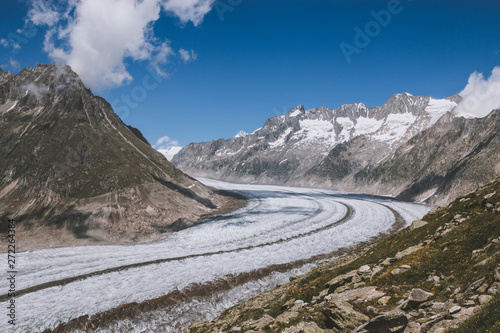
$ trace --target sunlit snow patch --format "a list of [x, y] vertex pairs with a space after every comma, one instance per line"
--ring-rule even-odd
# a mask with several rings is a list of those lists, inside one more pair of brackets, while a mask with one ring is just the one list
[[425, 110], [431, 117], [427, 126], [430, 127], [436, 123], [446, 112], [450, 112], [452, 110], [457, 106], [456, 102], [445, 99], [437, 99], [431, 98], [427, 107]]

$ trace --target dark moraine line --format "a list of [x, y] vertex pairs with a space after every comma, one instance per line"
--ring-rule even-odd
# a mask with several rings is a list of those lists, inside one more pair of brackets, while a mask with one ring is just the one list
[[[353, 211], [352, 207], [343, 203], [339, 203], [346, 207], [347, 211], [345, 215], [339, 220], [326, 226], [311, 231], [303, 234], [297, 235], [287, 238], [280, 239], [276, 241], [250, 246], [229, 250], [222, 250], [213, 252], [209, 252], [201, 254], [196, 254], [178, 257], [159, 259], [115, 267], [107, 269], [53, 281], [37, 285], [16, 291], [16, 296], [20, 296], [55, 286], [62, 286], [77, 281], [86, 279], [91, 277], [129, 269], [168, 262], [177, 261], [193, 258], [210, 256], [229, 253], [233, 253], [283, 243], [292, 240], [308, 236], [312, 234], [320, 232], [334, 226], [342, 224], [348, 221], [352, 217]], [[0, 302], [9, 299], [7, 294], [0, 295]], [[322, 208], [318, 208], [314, 215], [314, 216], [320, 213]]]

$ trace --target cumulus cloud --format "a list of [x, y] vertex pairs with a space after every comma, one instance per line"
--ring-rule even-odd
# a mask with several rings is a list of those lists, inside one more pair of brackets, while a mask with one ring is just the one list
[[160, 40], [154, 36], [153, 25], [161, 17], [162, 11], [178, 17], [184, 24], [190, 21], [195, 25], [201, 24], [204, 16], [211, 10], [214, 0], [61, 0], [57, 1], [43, 0], [31, 0], [31, 8], [28, 14], [28, 20], [37, 26], [46, 26], [44, 49], [53, 60], [68, 64], [78, 73], [84, 83], [94, 89], [110, 88], [130, 83], [133, 79], [126, 66], [126, 60], [146, 61], [162, 76], [168, 76], [162, 68], [175, 52], [170, 48], [168, 40]]
[[211, 10], [215, 0], [169, 0], [167, 1], [163, 1], [163, 6], [166, 11], [172, 13], [179, 18], [181, 22], [186, 23], [190, 21], [196, 26], [200, 24], [207, 13]]
[[193, 61], [197, 59], [197, 54], [193, 51], [195, 50], [188, 51], [184, 49], [181, 48], [179, 51], [179, 54], [182, 60], [185, 62]]
[[463, 99], [461, 103], [455, 108], [454, 113], [459, 116], [474, 118], [481, 118], [487, 116], [492, 110], [500, 108], [500, 67], [496, 66], [493, 70], [491, 75], [489, 78], [485, 78], [483, 74], [475, 72], [470, 75], [467, 86], [459, 94]]
[[158, 150], [165, 150], [174, 146], [178, 146], [179, 144], [178, 140], [173, 139], [169, 138], [171, 137], [166, 136], [159, 138], [156, 142], [156, 143], [153, 147]]
[[48, 26], [52, 26], [56, 24], [60, 19], [60, 15], [56, 8], [54, 4], [50, 2], [42, 0], [32, 0], [30, 9], [28, 13], [28, 19], [36, 25], [40, 26], [44, 25]]

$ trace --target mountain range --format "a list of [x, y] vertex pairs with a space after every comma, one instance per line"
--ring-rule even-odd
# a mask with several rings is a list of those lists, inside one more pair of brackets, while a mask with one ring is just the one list
[[0, 70], [0, 205], [1, 227], [6, 230], [7, 219], [16, 219], [18, 225], [15, 233], [22, 239], [24, 249], [70, 245], [104, 243], [121, 243], [139, 240], [150, 240], [198, 222], [202, 217], [219, 212], [235, 200], [216, 193], [175, 168], [164, 156], [152, 148], [139, 130], [124, 124], [105, 100], [92, 94], [68, 65], [52, 64], [26, 68], [16, 75]]
[[494, 109], [486, 118], [466, 118], [453, 115], [453, 109], [463, 100], [458, 94], [444, 99], [402, 93], [394, 95], [382, 106], [369, 108], [362, 103], [343, 105], [336, 109], [331, 109], [325, 106], [306, 110], [301, 104], [282, 115], [268, 119], [263, 126], [252, 133], [240, 132], [233, 138], [200, 143], [192, 143], [180, 150], [172, 159], [173, 164], [190, 175], [208, 177], [238, 182], [316, 187], [394, 196], [406, 200], [421, 201], [433, 204], [448, 202], [460, 195], [468, 192], [500, 175], [499, 139], [497, 133], [500, 128], [499, 111]]

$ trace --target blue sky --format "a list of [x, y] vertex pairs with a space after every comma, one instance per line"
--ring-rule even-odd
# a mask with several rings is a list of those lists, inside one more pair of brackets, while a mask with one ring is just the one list
[[[57, 60], [73, 64], [95, 94], [105, 97], [126, 123], [139, 128], [152, 144], [165, 135], [181, 144], [233, 137], [240, 130], [250, 132], [263, 125], [266, 119], [278, 115], [299, 104], [309, 108], [325, 105], [334, 108], [346, 103], [363, 102], [369, 106], [381, 105], [395, 93], [405, 92], [442, 98], [458, 93], [464, 88], [470, 75], [476, 71], [489, 76], [493, 68], [500, 64], [500, 1], [399, 1], [250, 0], [143, 0], [140, 13], [119, 10], [118, 2], [134, 4], [135, 0], [89, 0], [85, 11], [81, 0], [67, 14], [67, 1], [13, 0], [3, 2], [0, 17], [0, 68], [18, 73], [21, 68]], [[75, 22], [84, 22], [78, 28], [87, 30], [89, 41], [97, 47], [90, 52], [76, 31]], [[97, 20], [112, 17], [118, 11], [124, 20], [102, 29]], [[368, 39], [356, 41], [357, 30], [366, 33], [368, 28]], [[391, 19], [381, 14], [385, 21], [377, 21], [373, 12], [389, 14]], [[123, 52], [110, 52], [124, 46], [120, 42], [127, 44]], [[346, 47], [357, 50], [345, 57]], [[48, 38], [50, 30], [60, 33]], [[127, 40], [137, 41], [131, 47]]]

